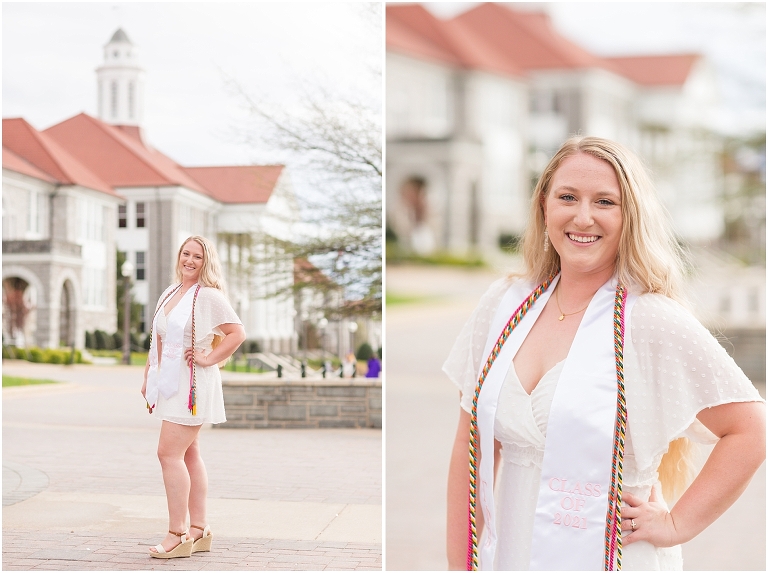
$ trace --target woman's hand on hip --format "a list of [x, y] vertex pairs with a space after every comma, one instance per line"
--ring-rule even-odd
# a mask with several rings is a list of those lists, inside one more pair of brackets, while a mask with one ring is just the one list
[[657, 547], [670, 547], [679, 544], [677, 531], [672, 516], [663, 501], [660, 490], [660, 484], [653, 485], [648, 502], [643, 502], [640, 498], [625, 492], [622, 497], [622, 544], [626, 546], [638, 541], [646, 541]]
[[188, 364], [191, 368], [193, 360], [196, 365], [202, 367], [208, 367], [212, 365], [208, 357], [202, 351], [192, 348], [187, 348], [185, 351], [185, 359]]

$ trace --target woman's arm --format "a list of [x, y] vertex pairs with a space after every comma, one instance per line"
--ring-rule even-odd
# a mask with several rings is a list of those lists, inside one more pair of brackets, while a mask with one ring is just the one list
[[[471, 418], [469, 413], [460, 407], [460, 416], [449, 468], [447, 495], [447, 554], [449, 570], [466, 570], [468, 545], [469, 461], [469, 443]], [[484, 524], [483, 512], [477, 503], [476, 520], [477, 533], [478, 541], [481, 536]], [[494, 450], [494, 465], [496, 474], [499, 465], [500, 453], [500, 444], [496, 441]]]
[[[468, 538], [468, 524], [469, 456], [470, 414], [460, 407], [460, 416], [449, 467], [447, 495], [447, 554], [449, 570], [466, 570], [466, 565]], [[479, 531], [482, 525], [482, 511], [476, 517]]]
[[197, 366], [206, 367], [215, 365], [230, 357], [242, 343], [246, 337], [243, 325], [234, 323], [220, 324], [219, 328], [225, 336], [221, 343], [207, 355], [204, 355], [202, 351], [191, 348], [186, 349], [185, 354], [185, 358], [191, 367], [193, 358]]
[[[670, 512], [652, 498], [649, 502], [644, 503], [634, 496], [625, 494], [624, 499], [630, 506], [622, 509], [622, 529], [625, 533], [624, 545], [643, 540], [661, 547], [676, 545], [689, 541], [712, 523], [729, 508], [744, 491], [754, 474], [765, 459], [765, 404], [761, 402], [738, 402], [715, 406], [701, 411], [697, 417], [707, 428], [720, 438], [698, 476]], [[636, 530], [629, 535], [631, 528], [629, 520], [635, 518]]]

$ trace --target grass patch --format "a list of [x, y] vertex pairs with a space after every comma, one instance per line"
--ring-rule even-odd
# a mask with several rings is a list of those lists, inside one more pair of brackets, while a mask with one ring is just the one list
[[398, 305], [418, 303], [424, 302], [430, 300], [432, 297], [420, 295], [406, 295], [387, 291], [385, 297], [386, 305]]
[[2, 375], [2, 387], [23, 386], [28, 385], [45, 384], [58, 383], [57, 381], [45, 379], [36, 379], [17, 377]]
[[480, 254], [471, 252], [464, 254], [459, 254], [446, 251], [437, 251], [429, 255], [418, 255], [404, 249], [397, 243], [389, 240], [386, 245], [386, 260], [387, 264], [400, 264], [404, 263], [419, 264], [433, 266], [442, 266], [472, 268], [481, 268], [487, 266]]

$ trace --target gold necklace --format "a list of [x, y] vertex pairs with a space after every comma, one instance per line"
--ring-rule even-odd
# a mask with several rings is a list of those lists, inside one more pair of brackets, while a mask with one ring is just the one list
[[556, 301], [558, 308], [560, 312], [559, 321], [563, 321], [566, 316], [570, 316], [584, 311], [589, 306], [589, 302], [583, 309], [572, 313], [563, 313], [559, 303], [559, 288], [555, 290], [556, 297]]

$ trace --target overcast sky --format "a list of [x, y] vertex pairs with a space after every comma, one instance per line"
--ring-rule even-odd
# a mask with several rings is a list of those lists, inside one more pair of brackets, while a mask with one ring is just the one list
[[139, 52], [139, 63], [145, 69], [144, 130], [149, 143], [184, 166], [264, 163], [281, 159], [271, 152], [239, 142], [237, 131], [247, 116], [242, 100], [227, 87], [225, 76], [234, 79], [252, 96], [292, 107], [301, 106], [301, 89], [318, 84], [328, 89], [368, 95], [380, 105], [383, 84], [380, 72], [383, 56], [382, 11], [361, 3], [64, 3], [4, 2], [2, 8], [3, 84], [3, 117], [23, 117], [38, 129], [44, 129], [83, 111], [97, 117], [96, 68], [103, 63], [103, 48], [118, 27], [122, 27]]
[[[764, 130], [766, 121], [765, 107], [766, 59], [766, 15], [764, 2], [646, 2], [640, 3], [622, 2], [589, 3], [575, 2], [556, 2], [552, 3], [517, 3], [517, 8], [542, 9], [549, 12], [555, 26], [562, 34], [597, 55], [621, 55], [675, 52], [696, 52], [705, 54], [712, 63], [717, 74], [723, 108], [721, 127], [731, 130]], [[440, 17], [451, 17], [471, 7], [473, 2], [425, 4], [431, 11]]]

